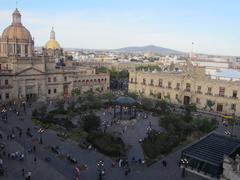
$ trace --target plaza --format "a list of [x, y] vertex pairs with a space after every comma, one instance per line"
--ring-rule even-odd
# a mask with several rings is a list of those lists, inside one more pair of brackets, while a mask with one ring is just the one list
[[[124, 174], [124, 169], [116, 167], [112, 169], [111, 162], [112, 164], [112, 159], [94, 150], [82, 150], [77, 144], [77, 143], [70, 140], [63, 141], [58, 137], [56, 132], [47, 128], [42, 135], [43, 144], [39, 144], [40, 135], [37, 130], [41, 127], [36, 127], [31, 120], [31, 109], [28, 105], [25, 115], [23, 109], [19, 109], [20, 115], [24, 120], [22, 122], [15, 112], [8, 112], [8, 118], [7, 123], [1, 122], [1, 131], [3, 138], [1, 141], [6, 145], [6, 152], [11, 153], [15, 152], [24, 153], [25, 157], [24, 161], [10, 159], [6, 156], [8, 155], [2, 156], [4, 169], [7, 173], [2, 177], [6, 179], [25, 179], [22, 175], [22, 169], [24, 168], [26, 172], [30, 171], [33, 179], [51, 179], [54, 177], [58, 179], [72, 179], [75, 175], [74, 168], [76, 165], [72, 164], [66, 159], [66, 155], [69, 154], [77, 160], [79, 166], [86, 165], [87, 168], [81, 171], [80, 175], [81, 179], [97, 179], [97, 160], [101, 159], [104, 160], [106, 171], [105, 179], [146, 179], [144, 178], [152, 179], [156, 179], [156, 174], [160, 173], [158, 178], [167, 179], [181, 179], [180, 174], [180, 170], [177, 166], [179, 152], [166, 158], [169, 167], [164, 168], [160, 162], [150, 167], [140, 164], [135, 164], [131, 165], [131, 172], [127, 178]], [[124, 140], [132, 146], [132, 147], [129, 153], [129, 162], [133, 156], [144, 159], [138, 140], [139, 138], [143, 138], [147, 127], [149, 123], [147, 119], [143, 119], [132, 127], [128, 127], [122, 136]], [[7, 140], [7, 136], [15, 129], [17, 123], [24, 133], [20, 138], [15, 131], [16, 136], [12, 141]], [[58, 146], [62, 156], [58, 156], [52, 152], [50, 147], [53, 147]], [[110, 131], [116, 130], [120, 132], [126, 127], [123, 126], [114, 125]], [[111, 117], [107, 112], [104, 116], [101, 111], [101, 116], [105, 121], [109, 121]], [[158, 127], [156, 119], [150, 115], [150, 119], [152, 122], [152, 126]], [[28, 137], [25, 133], [29, 127], [34, 137]], [[34, 146], [36, 146], [36, 152], [27, 152]], [[46, 162], [46, 156], [52, 159], [48, 162]], [[37, 164], [34, 163], [34, 157], [37, 157]], [[172, 174], [167, 171], [176, 171], [176, 173]]]
[[[6, 108], [7, 117], [7, 121], [0, 121], [1, 125], [0, 128], [2, 136], [1, 143], [5, 144], [4, 153], [1, 150], [1, 156], [3, 160], [4, 179], [24, 179], [27, 172], [31, 172], [31, 179], [53, 179], [72, 179], [77, 177], [75, 168], [78, 167], [80, 171], [79, 179], [98, 179], [98, 169], [97, 162], [101, 159], [104, 163], [104, 174], [103, 179], [116, 179], [120, 180], [125, 179], [137, 180], [138, 179], [142, 180], [147, 179], [153, 180], [160, 179], [183, 179], [182, 174], [182, 170], [179, 166], [179, 162], [181, 155], [181, 148], [171, 153], [157, 162], [149, 166], [144, 161], [144, 155], [140, 141], [144, 139], [147, 135], [149, 126], [160, 133], [166, 131], [159, 126], [159, 117], [148, 111], [137, 111], [137, 119], [112, 122], [114, 118], [113, 108], [109, 107], [100, 109], [95, 113], [101, 118], [101, 127], [108, 133], [115, 134], [123, 139], [128, 148], [126, 156], [131, 170], [126, 176], [124, 167], [120, 167], [118, 163], [113, 167], [113, 161], [117, 162], [116, 158], [112, 158], [99, 152], [94, 148], [88, 149], [81, 149], [76, 141], [69, 139], [63, 139], [59, 137], [57, 131], [50, 129], [44, 129], [44, 132], [40, 133], [41, 127], [33, 124], [32, 117], [32, 110], [40, 107], [44, 105], [43, 103], [36, 103], [32, 105], [26, 104], [25, 111], [23, 105], [19, 104]], [[20, 154], [24, 154], [24, 160], [8, 157], [8, 153], [15, 153]], [[224, 134], [226, 128], [221, 122], [217, 131]], [[52, 102], [45, 105], [51, 110], [57, 103]], [[163, 166], [163, 160], [167, 162], [167, 167]], [[13, 133], [15, 138], [9, 139]], [[22, 174], [22, 169], [24, 169], [24, 177]], [[71, 103], [66, 100], [65, 104]], [[20, 136], [19, 131], [23, 134]], [[32, 151], [35, 146], [36, 150]], [[40, 144], [40, 138], [42, 142]], [[35, 158], [37, 159], [35, 163]]]

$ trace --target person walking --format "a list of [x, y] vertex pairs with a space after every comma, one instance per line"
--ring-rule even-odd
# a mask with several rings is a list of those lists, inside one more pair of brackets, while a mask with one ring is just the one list
[[35, 165], [37, 163], [37, 159], [35, 155], [34, 160]]
[[25, 174], [25, 169], [23, 167], [22, 169], [22, 174], [23, 178]]

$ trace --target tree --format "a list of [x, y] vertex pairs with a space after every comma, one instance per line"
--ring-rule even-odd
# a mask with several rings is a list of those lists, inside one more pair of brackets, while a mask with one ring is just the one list
[[127, 96], [131, 97], [136, 100], [136, 98], [137, 100], [139, 96], [137, 92], [129, 92], [128, 91]]
[[98, 73], [108, 73], [110, 70], [108, 68], [104, 67], [99, 67], [101, 68], [97, 68], [96, 71]]
[[95, 131], [99, 129], [100, 125], [100, 117], [96, 115], [93, 113], [94, 114], [89, 114], [85, 115], [82, 117], [83, 129], [87, 132]]
[[210, 111], [214, 110], [212, 108], [215, 104], [215, 102], [211, 100], [207, 100], [206, 105], [206, 107], [208, 107]]
[[143, 108], [149, 110], [154, 108], [154, 104], [152, 100], [147, 98], [142, 98], [141, 103]]
[[159, 100], [161, 101], [156, 101], [155, 109], [156, 107], [158, 109], [159, 108], [163, 114], [164, 113], [170, 112], [170, 105], [167, 101], [163, 100]]
[[113, 100], [114, 96], [115, 95], [111, 92], [108, 92], [102, 95], [102, 99], [106, 99], [110, 102]]
[[190, 104], [186, 106], [185, 109], [185, 121], [187, 122], [191, 122], [193, 120], [192, 113], [193, 111], [194, 113], [197, 109], [195, 104]]

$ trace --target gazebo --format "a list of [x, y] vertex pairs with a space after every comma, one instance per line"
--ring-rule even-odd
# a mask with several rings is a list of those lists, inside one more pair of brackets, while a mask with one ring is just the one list
[[120, 118], [121, 120], [126, 119], [130, 120], [131, 119], [135, 119], [136, 117], [136, 105], [138, 104], [136, 100], [131, 97], [126, 96], [122, 96], [113, 101], [114, 109], [114, 118]]

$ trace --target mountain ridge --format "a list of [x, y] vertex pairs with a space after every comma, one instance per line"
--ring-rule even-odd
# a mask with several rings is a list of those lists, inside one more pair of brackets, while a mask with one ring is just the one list
[[143, 53], [150, 52], [164, 55], [179, 54], [185, 54], [185, 52], [178, 51], [173, 49], [162, 47], [157, 46], [153, 45], [148, 45], [146, 46], [132, 46], [116, 49], [113, 51], [121, 52], [138, 53]]

